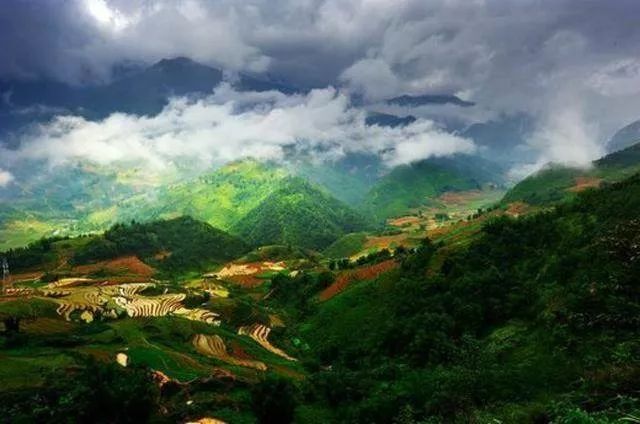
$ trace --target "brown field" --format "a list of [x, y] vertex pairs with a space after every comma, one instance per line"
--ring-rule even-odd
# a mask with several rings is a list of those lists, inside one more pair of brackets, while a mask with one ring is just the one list
[[333, 297], [344, 290], [349, 285], [354, 282], [373, 279], [386, 272], [397, 267], [399, 265], [395, 260], [391, 259], [384, 262], [351, 270], [347, 270], [340, 273], [334, 283], [322, 291], [319, 296], [321, 301], [325, 301]]
[[409, 236], [405, 233], [401, 233], [401, 234], [385, 236], [380, 236], [368, 237], [365, 243], [364, 248], [366, 249], [371, 248], [384, 249], [388, 249], [394, 246], [400, 245], [407, 241]]
[[455, 205], [465, 204], [483, 195], [483, 192], [480, 190], [470, 190], [466, 191], [452, 191], [446, 192], [442, 194], [437, 199], [448, 204], [457, 204]]
[[126, 256], [110, 260], [98, 262], [94, 264], [82, 265], [74, 267], [72, 272], [85, 275], [103, 270], [115, 274], [132, 274], [141, 278], [149, 278], [155, 274], [155, 269], [144, 263], [137, 256]]
[[393, 226], [400, 227], [408, 226], [419, 225], [420, 221], [420, 218], [416, 216], [405, 216], [397, 218], [388, 220], [388, 223]]
[[286, 269], [286, 264], [283, 262], [254, 262], [238, 264], [239, 263], [230, 263], [226, 265], [219, 271], [215, 274], [216, 278], [229, 281], [248, 288], [254, 287], [263, 283], [265, 280], [257, 277], [263, 273], [273, 271], [281, 271]]
[[525, 202], [517, 201], [519, 202], [513, 202], [509, 204], [505, 212], [508, 216], [517, 217], [526, 214], [531, 211], [531, 207]]
[[589, 188], [598, 188], [602, 182], [602, 178], [584, 176], [580, 176], [575, 178], [575, 185], [569, 188], [568, 191], [575, 192], [579, 192]]

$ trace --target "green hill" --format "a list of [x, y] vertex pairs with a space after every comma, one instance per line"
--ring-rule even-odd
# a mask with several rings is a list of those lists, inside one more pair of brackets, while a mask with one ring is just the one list
[[576, 193], [582, 189], [598, 185], [602, 183], [609, 183], [619, 181], [632, 175], [640, 170], [640, 143], [619, 151], [615, 152], [593, 162], [592, 167], [586, 169], [574, 168], [558, 165], [551, 165], [519, 182], [503, 197], [503, 202], [507, 203], [517, 201], [522, 201], [532, 204], [539, 205], [550, 204], [575, 197]]
[[342, 258], [349, 257], [363, 250], [367, 237], [367, 232], [359, 232], [357, 233], [353, 233], [347, 234], [334, 242], [323, 251], [323, 255], [330, 258]]
[[[235, 258], [249, 251], [248, 245], [240, 239], [207, 224], [188, 217], [182, 217], [169, 220], [144, 223], [116, 224], [100, 236], [96, 237], [76, 251], [73, 257], [73, 263], [85, 263], [128, 255], [135, 255], [147, 261], [154, 262], [165, 268], [176, 269], [201, 268], [214, 263], [221, 263]], [[163, 259], [153, 259], [156, 254], [162, 254]]]
[[481, 188], [482, 184], [492, 182], [499, 182], [500, 178], [497, 171], [490, 172], [487, 168], [476, 165], [466, 167], [466, 162], [460, 163], [461, 158], [453, 159], [438, 159], [422, 161], [409, 165], [400, 166], [393, 169], [373, 186], [362, 205], [363, 209], [380, 220], [406, 213], [409, 209], [428, 204], [430, 198], [434, 198], [447, 191], [461, 191]]
[[254, 245], [279, 244], [290, 245], [314, 249], [321, 249], [327, 246], [344, 234], [360, 230], [367, 227], [364, 219], [341, 202], [332, 197], [326, 192], [297, 177], [291, 177], [286, 180], [281, 187], [271, 194], [261, 203], [232, 227], [232, 232], [238, 234]]

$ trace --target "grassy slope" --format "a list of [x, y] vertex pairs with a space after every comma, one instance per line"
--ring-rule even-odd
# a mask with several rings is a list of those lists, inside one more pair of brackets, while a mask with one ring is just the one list
[[351, 233], [344, 236], [334, 242], [323, 251], [324, 255], [331, 258], [342, 258], [349, 257], [363, 250], [367, 237], [367, 232], [359, 232], [357, 233]]
[[51, 181], [33, 181], [30, 186], [21, 187], [22, 197], [12, 203], [12, 207], [1, 205], [0, 210], [0, 250], [23, 246], [44, 236], [63, 235], [74, 235], [90, 232], [100, 232], [119, 222], [168, 219], [187, 214], [221, 229], [227, 229], [276, 189], [288, 172], [280, 168], [250, 160], [231, 164], [194, 180], [168, 185], [162, 181], [155, 181], [149, 186], [145, 186], [123, 173], [73, 168], [57, 172]]
[[248, 160], [227, 165], [212, 173], [201, 177], [196, 180], [161, 188], [147, 198], [133, 198], [119, 206], [118, 220], [122, 222], [131, 219], [147, 219], [168, 218], [180, 215], [188, 215], [208, 223], [215, 227], [227, 230], [231, 228], [235, 222], [260, 203], [271, 193], [278, 188], [282, 180], [288, 174], [283, 169], [254, 161]]
[[287, 180], [283, 186], [271, 194], [259, 205], [233, 226], [233, 231], [255, 245], [276, 244], [282, 244], [315, 249], [320, 249], [327, 246], [344, 234], [366, 228], [366, 221], [356, 213], [321, 189], [313, 186], [300, 178], [293, 177]]
[[571, 168], [554, 165], [546, 168], [520, 182], [505, 195], [503, 202], [524, 201], [531, 204], [542, 205], [570, 199], [575, 197], [575, 192], [569, 190], [576, 185], [576, 178], [588, 178], [599, 179], [606, 182], [612, 182], [619, 181], [632, 175], [640, 170], [640, 143], [623, 150], [611, 154], [594, 162], [593, 167], [586, 169]]

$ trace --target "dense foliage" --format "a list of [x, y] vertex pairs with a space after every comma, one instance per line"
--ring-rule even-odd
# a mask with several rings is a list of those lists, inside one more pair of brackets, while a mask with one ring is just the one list
[[108, 230], [101, 236], [94, 239], [78, 250], [73, 258], [76, 263], [84, 263], [92, 261], [103, 260], [125, 255], [136, 255], [142, 258], [150, 258], [160, 253], [163, 257], [161, 263], [164, 267], [172, 269], [199, 268], [215, 262], [223, 262], [237, 257], [248, 251], [247, 245], [241, 240], [207, 224], [188, 217], [182, 217], [170, 220], [145, 223], [116, 224]]
[[438, 248], [427, 242], [405, 259], [401, 269], [370, 284], [362, 284], [323, 304], [301, 329], [317, 358], [318, 367], [308, 386], [306, 402], [334, 412], [334, 420], [346, 422], [421, 422], [426, 419], [448, 422], [484, 422], [494, 418], [507, 422], [604, 422], [595, 419], [616, 419], [640, 409], [640, 362], [639, 358], [640, 266], [640, 176], [603, 190], [583, 192], [575, 202], [558, 207], [555, 211], [517, 220], [504, 217], [488, 222], [480, 238], [464, 250], [448, 255], [441, 267], [434, 267]]
[[363, 204], [363, 208], [378, 219], [383, 220], [389, 217], [401, 215], [411, 209], [425, 204], [428, 198], [434, 198], [446, 191], [466, 190], [479, 188], [479, 181], [462, 172], [458, 172], [450, 166], [444, 166], [433, 161], [423, 161], [408, 165], [400, 166], [395, 168], [376, 183], [369, 192]]
[[320, 189], [299, 178], [291, 177], [285, 182], [282, 187], [274, 192], [257, 207], [251, 211], [233, 227], [233, 231], [255, 245], [280, 244], [316, 249], [320, 249], [327, 246], [344, 234], [364, 229], [368, 226], [363, 218], [344, 204]]
[[125, 423], [146, 422], [159, 411], [159, 392], [152, 379], [151, 371], [143, 368], [124, 368], [114, 363], [101, 363], [94, 360], [87, 360], [84, 366], [52, 372], [45, 377], [45, 382], [41, 388], [24, 392], [10, 392], [0, 395], [0, 412], [3, 418], [9, 418], [11, 423], [55, 422], [94, 423]]

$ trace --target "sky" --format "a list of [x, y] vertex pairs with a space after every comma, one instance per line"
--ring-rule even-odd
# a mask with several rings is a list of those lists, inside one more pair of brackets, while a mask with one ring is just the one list
[[[534, 125], [523, 143], [534, 153], [528, 162], [512, 168], [512, 175], [523, 176], [550, 161], [584, 165], [604, 153], [604, 143], [617, 129], [640, 118], [640, 1], [630, 0], [168, 0], [4, 0], [0, 9], [0, 79], [51, 79], [78, 85], [109, 81], [114, 66], [126, 62], [150, 64], [167, 57], [183, 56], [233, 72], [249, 72], [315, 90], [306, 96], [281, 96], [241, 113], [234, 106], [247, 96], [226, 88], [195, 105], [176, 98], [157, 118], [115, 115], [94, 123], [78, 117], [60, 117], [24, 140], [22, 150], [3, 154], [5, 163], [0, 162], [0, 185], [11, 184], [10, 164], [27, 157], [62, 164], [74, 159], [118, 161], [124, 154], [122, 146], [137, 145], [135, 158], [156, 167], [167, 166], [167, 149], [188, 155], [201, 148], [212, 162], [235, 159], [235, 152], [269, 158], [281, 156], [283, 146], [303, 140], [335, 154], [361, 149], [380, 152], [390, 166], [436, 155], [473, 152], [478, 147], [457, 133], [443, 130], [431, 110], [411, 112], [422, 119], [402, 130], [364, 128], [362, 111], [348, 101], [355, 95], [371, 104], [402, 94], [453, 94], [477, 104], [472, 108], [442, 108], [437, 114], [449, 114], [468, 124], [519, 114], [529, 115]], [[226, 152], [222, 138], [229, 134], [237, 147]], [[197, 114], [216, 116], [214, 127]]]

